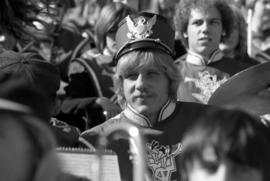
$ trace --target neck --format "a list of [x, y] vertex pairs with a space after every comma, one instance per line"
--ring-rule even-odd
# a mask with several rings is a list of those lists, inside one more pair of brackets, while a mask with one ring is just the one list
[[206, 65], [212, 62], [218, 61], [219, 60], [223, 57], [223, 53], [218, 49], [214, 51], [213, 51], [211, 55], [207, 56], [203, 56], [194, 52], [190, 50], [188, 50], [188, 54], [186, 60], [189, 63], [197, 65]]
[[124, 112], [124, 113], [129, 119], [142, 126], [151, 127], [159, 122], [160, 122], [170, 116], [174, 110], [176, 105], [174, 101], [168, 100], [168, 101], [161, 109], [161, 110], [154, 114], [149, 114], [139, 113], [129, 105], [127, 104], [125, 109]]
[[154, 114], [147, 114], [149, 115], [145, 114], [143, 115], [146, 117], [147, 117], [151, 125], [155, 125], [156, 124], [159, 112], [158, 112]]

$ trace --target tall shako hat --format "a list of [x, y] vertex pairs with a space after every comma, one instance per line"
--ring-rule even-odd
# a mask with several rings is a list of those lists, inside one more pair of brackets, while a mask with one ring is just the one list
[[116, 41], [117, 51], [114, 57], [114, 63], [117, 63], [118, 59], [125, 54], [135, 50], [142, 49], [157, 49], [163, 51], [173, 57], [174, 57], [175, 53], [174, 46], [175, 36], [175, 32], [168, 20], [164, 17], [160, 15], [152, 13], [147, 12], [143, 12], [136, 15], [128, 16], [120, 22], [116, 35]]

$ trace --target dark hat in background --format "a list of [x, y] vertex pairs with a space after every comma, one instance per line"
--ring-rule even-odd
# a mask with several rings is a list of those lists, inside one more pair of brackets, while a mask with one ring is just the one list
[[0, 53], [0, 76], [3, 76], [5, 74], [18, 74], [24, 79], [26, 83], [40, 90], [41, 90], [49, 96], [52, 97], [56, 95], [56, 91], [59, 89], [60, 83], [60, 77], [58, 69], [54, 65], [42, 59], [39, 55], [32, 53], [20, 53], [9, 50], [2, 50]]
[[238, 108], [250, 113], [256, 116], [261, 116], [266, 114], [270, 114], [270, 62], [266, 62], [268, 63], [263, 63], [249, 68], [236, 74], [229, 79], [216, 90], [213, 94], [209, 100], [208, 104], [215, 105], [227, 108]]
[[168, 20], [164, 17], [160, 15], [146, 12], [142, 12], [134, 16], [128, 16], [119, 23], [118, 29], [116, 35], [116, 41], [117, 51], [114, 57], [115, 64], [121, 56], [132, 51], [140, 49], [155, 49], [163, 51], [168, 54], [174, 57], [175, 53], [174, 47], [175, 37], [175, 32]]
[[[45, 94], [45, 92], [35, 88], [35, 86], [25, 82], [25, 78], [19, 74], [6, 74], [8, 73], [2, 74], [0, 72], [0, 100], [4, 99], [24, 106], [31, 110], [27, 112], [29, 112], [35, 115], [42, 120], [44, 120], [48, 125], [51, 115], [51, 107], [52, 103], [50, 102], [53, 100], [48, 99], [48, 95]], [[10, 104], [10, 107], [14, 107], [15, 110], [17, 106], [13, 104]]]

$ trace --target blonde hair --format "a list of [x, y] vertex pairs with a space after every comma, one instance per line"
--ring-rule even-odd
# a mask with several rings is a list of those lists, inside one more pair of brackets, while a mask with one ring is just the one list
[[143, 67], [154, 66], [158, 67], [158, 69], [165, 73], [169, 81], [168, 94], [169, 98], [173, 100], [176, 100], [178, 86], [181, 79], [181, 77], [176, 65], [175, 65], [173, 60], [172, 57], [165, 53], [158, 51], [149, 50], [151, 51], [143, 50], [136, 50], [138, 51], [133, 51], [126, 54], [122, 56], [119, 60], [116, 68], [116, 72], [114, 78], [114, 83], [115, 91], [118, 97], [118, 101], [120, 105], [120, 106], [124, 106], [126, 102], [123, 92], [123, 80], [124, 76], [135, 69], [139, 69]]

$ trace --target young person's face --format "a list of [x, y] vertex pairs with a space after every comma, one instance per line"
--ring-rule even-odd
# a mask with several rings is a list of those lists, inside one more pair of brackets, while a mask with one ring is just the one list
[[207, 168], [201, 165], [202, 164], [198, 161], [194, 161], [192, 166], [189, 170], [188, 177], [188, 181], [263, 181], [262, 173], [258, 170], [244, 165], [240, 165], [228, 160], [227, 160], [223, 162], [222, 162], [218, 165], [216, 169], [212, 169], [211, 167]]
[[161, 108], [165, 103], [168, 99], [168, 93], [169, 81], [165, 73], [160, 70], [155, 66], [146, 66], [142, 68], [138, 68], [133, 70], [126, 75], [123, 80], [123, 89], [125, 98], [127, 103], [133, 107], [137, 112], [146, 116], [150, 119], [150, 117], [157, 115]]
[[218, 48], [221, 38], [222, 31], [222, 27], [221, 16], [218, 10], [214, 7], [209, 7], [209, 8], [205, 10], [197, 9], [199, 8], [193, 9], [192, 8], [191, 12], [187, 28], [187, 32], [183, 35], [188, 37], [188, 45], [190, 50], [207, 58], [210, 57], [214, 50], [218, 49]]

